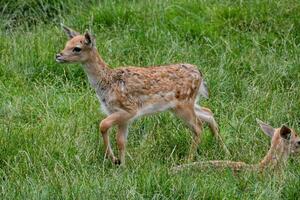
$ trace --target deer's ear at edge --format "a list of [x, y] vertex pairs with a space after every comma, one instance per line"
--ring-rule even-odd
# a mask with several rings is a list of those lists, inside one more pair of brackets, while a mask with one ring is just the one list
[[95, 46], [95, 40], [93, 35], [91, 35], [91, 34], [87, 29], [84, 35], [85, 37], [85, 44], [92, 47]]
[[68, 37], [70, 39], [71, 39], [76, 36], [80, 34], [79, 33], [68, 27], [63, 24], [61, 24], [61, 26], [64, 31]]
[[267, 136], [272, 137], [273, 137], [275, 130], [273, 127], [258, 119], [256, 119], [257, 122], [262, 130]]

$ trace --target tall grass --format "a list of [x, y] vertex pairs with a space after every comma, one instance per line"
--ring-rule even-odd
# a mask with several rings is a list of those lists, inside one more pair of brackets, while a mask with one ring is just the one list
[[[127, 165], [124, 169], [114, 166], [104, 158], [103, 145], [98, 130], [98, 124], [105, 116], [101, 113], [94, 92], [90, 87], [80, 65], [59, 65], [54, 60], [54, 55], [63, 48], [66, 38], [59, 26], [60, 21], [81, 32], [88, 28], [96, 36], [98, 48], [103, 58], [112, 68], [127, 65], [145, 66], [169, 63], [186, 62], [196, 64], [203, 73], [210, 89], [210, 100], [201, 100], [201, 104], [209, 107], [214, 111], [227, 147], [231, 152], [231, 156], [225, 154], [221, 146], [205, 127], [201, 144], [198, 149], [197, 160], [223, 159], [242, 160], [251, 163], [258, 162], [269, 147], [269, 138], [265, 137], [255, 122], [255, 118], [259, 118], [277, 127], [284, 123], [299, 130], [300, 108], [300, 53], [299, 49], [300, 35], [300, 3], [294, 0], [282, 1], [210, 1], [206, 0], [178, 1], [71, 1], [29, 0], [27, 1], [0, 1], [0, 15], [0, 178], [1, 199], [47, 199], [51, 198], [76, 199], [88, 198], [93, 199], [189, 199], [296, 199], [299, 195], [299, 161], [297, 157], [290, 159], [287, 167], [279, 172], [260, 174], [249, 172], [234, 174], [230, 171], [218, 172], [211, 170], [186, 172], [173, 176], [168, 169], [173, 165], [183, 162], [187, 155], [191, 138], [191, 133], [182, 122], [168, 113], [164, 113], [139, 119], [132, 124], [129, 133], [127, 153]], [[111, 134], [114, 148], [114, 130]]]

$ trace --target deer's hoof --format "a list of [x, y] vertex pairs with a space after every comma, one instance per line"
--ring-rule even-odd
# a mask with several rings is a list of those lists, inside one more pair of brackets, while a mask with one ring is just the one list
[[121, 160], [120, 159], [116, 159], [112, 162], [116, 165], [121, 165]]

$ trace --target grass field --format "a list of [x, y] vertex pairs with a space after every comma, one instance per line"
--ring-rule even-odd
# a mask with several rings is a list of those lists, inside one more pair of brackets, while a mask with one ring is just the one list
[[[96, 37], [98, 49], [106, 62], [112, 67], [128, 65], [144, 66], [183, 62], [196, 64], [203, 73], [210, 89], [210, 99], [201, 101], [201, 105], [210, 107], [214, 112], [226, 145], [232, 154], [227, 155], [218, 141], [214, 139], [206, 126], [196, 160], [227, 159], [245, 161], [249, 163], [259, 162], [269, 147], [270, 141], [260, 130], [254, 118], [259, 118], [277, 127], [284, 123], [300, 131], [300, 2], [296, 0], [275, 1], [267, 0], [256, 1], [202, 0], [163, 1], [165, 0], [87, 1], [72, 0], [6, 1], [0, 0], [0, 199], [274, 199], [300, 199], [300, 162], [298, 157], [290, 159], [286, 168], [274, 173], [257, 174], [253, 172], [242, 172], [236, 175], [230, 171], [217, 172], [212, 170], [200, 171], [187, 171], [176, 175], [170, 174], [169, 167], [183, 162], [187, 156], [192, 134], [181, 121], [167, 112], [142, 118], [133, 123], [129, 131], [126, 167], [122, 168], [112, 165], [109, 160], [104, 159], [103, 143], [98, 131], [98, 124], [105, 116], [101, 114], [96, 96], [90, 86], [80, 65], [62, 65], [55, 63], [54, 55], [63, 48], [67, 39], [59, 25], [60, 21], [81, 32], [89, 28]], [[115, 151], [114, 130], [111, 135]]]

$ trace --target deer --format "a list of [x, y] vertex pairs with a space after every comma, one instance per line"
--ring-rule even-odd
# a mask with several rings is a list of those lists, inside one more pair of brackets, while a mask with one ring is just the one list
[[[208, 108], [197, 105], [199, 97], [208, 98], [209, 94], [207, 85], [196, 65], [186, 63], [162, 65], [160, 66], [138, 67], [132, 66], [111, 68], [106, 64], [100, 55], [96, 47], [95, 37], [87, 30], [83, 35], [66, 26], [62, 25], [64, 31], [69, 38], [63, 50], [56, 54], [56, 61], [59, 63], [81, 63], [91, 85], [94, 89], [101, 105], [101, 109], [107, 116], [99, 123], [99, 129], [103, 139], [105, 153], [105, 157], [110, 159], [115, 164], [120, 165], [125, 165], [125, 153], [128, 131], [128, 127], [133, 120], [139, 117], [168, 110], [186, 122], [193, 132], [193, 138], [189, 153], [188, 159], [192, 160], [197, 147], [200, 142], [200, 137], [202, 132], [203, 122], [208, 123], [210, 129], [213, 135], [221, 140], [219, 133], [218, 125], [215, 119], [212, 111]], [[114, 155], [111, 147], [109, 135], [109, 129], [113, 126], [117, 126], [116, 141], [117, 147], [119, 151], [118, 158]]]
[[283, 125], [278, 128], [274, 128], [266, 123], [258, 119], [256, 119], [259, 125], [262, 130], [267, 136], [271, 138], [271, 145], [267, 153], [264, 157], [259, 163], [255, 164], [248, 164], [244, 162], [239, 161], [221, 160], [215, 160], [196, 162], [176, 166], [172, 168], [172, 171], [176, 173], [182, 171], [186, 169], [202, 169], [213, 168], [221, 170], [228, 169], [228, 168], [236, 172], [243, 170], [259, 171], [262, 172], [266, 169], [274, 170], [286, 165], [286, 161], [287, 161], [290, 155], [294, 155], [300, 153], [300, 138], [297, 134], [294, 129], [287, 127], [289, 126]]

